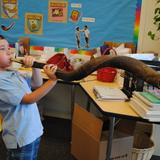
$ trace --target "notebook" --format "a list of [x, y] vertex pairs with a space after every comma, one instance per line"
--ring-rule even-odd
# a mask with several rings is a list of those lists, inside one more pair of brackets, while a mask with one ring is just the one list
[[153, 111], [160, 111], [160, 104], [159, 106], [155, 106], [149, 105], [139, 98], [136, 96], [134, 95], [131, 97], [142, 105], [148, 110]]
[[[146, 104], [151, 107], [160, 107], [160, 104], [158, 103], [154, 103], [154, 100], [151, 101], [142, 94], [147, 92], [138, 92], [134, 91], [133, 94], [134, 95], [140, 99]], [[150, 98], [151, 98], [151, 97], [150, 96]], [[157, 102], [157, 101], [156, 100], [156, 102]]]
[[160, 98], [149, 92], [140, 92], [141, 95], [152, 103], [160, 104]]
[[160, 121], [160, 114], [158, 110], [158, 112], [152, 111], [148, 111], [144, 106], [139, 104], [139, 102], [138, 104], [136, 100], [135, 102], [135, 100], [131, 98], [130, 102], [129, 103], [133, 110], [138, 114], [145, 119], [148, 119], [149, 121], [158, 122]]
[[95, 94], [98, 100], [113, 100], [113, 101], [117, 100], [124, 101], [128, 99], [128, 98], [121, 90], [121, 89], [109, 87], [101, 86], [94, 86], [93, 89], [94, 94]]

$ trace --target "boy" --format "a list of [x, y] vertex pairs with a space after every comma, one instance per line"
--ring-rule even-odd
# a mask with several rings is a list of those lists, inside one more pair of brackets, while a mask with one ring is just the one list
[[84, 47], [89, 48], [89, 44], [90, 36], [90, 32], [87, 25], [84, 26], [84, 30], [83, 30], [86, 44], [86, 46]]
[[[1, 39], [0, 42], [0, 113], [3, 117], [3, 124], [2, 129], [3, 127], [2, 137], [8, 151], [7, 160], [36, 160], [40, 141], [40, 138], [43, 133], [43, 128], [40, 119], [40, 117], [36, 102], [46, 95], [55, 85], [57, 81], [55, 74], [57, 67], [54, 65], [44, 65], [44, 72], [48, 75], [49, 79], [47, 82], [42, 85], [42, 79], [40, 75], [40, 70], [32, 67], [32, 78], [26, 77], [21, 76], [18, 72], [14, 71], [8, 70], [11, 64], [11, 54], [8, 43], [5, 39]], [[29, 56], [25, 56], [23, 62], [26, 67], [31, 67], [34, 61], [33, 57]], [[30, 87], [30, 85], [35, 88], [40, 87], [32, 92]]]
[[80, 46], [80, 32], [81, 32], [79, 27], [76, 27], [76, 37], [77, 47], [79, 50]]

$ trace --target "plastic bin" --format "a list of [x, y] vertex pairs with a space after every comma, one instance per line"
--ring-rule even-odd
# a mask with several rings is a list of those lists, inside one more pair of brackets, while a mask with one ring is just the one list
[[104, 82], [113, 82], [116, 75], [117, 71], [115, 68], [107, 67], [100, 69], [97, 70], [97, 80]]
[[136, 138], [134, 145], [132, 149], [131, 160], [150, 160], [154, 152], [154, 144], [152, 140], [151, 141], [150, 137], [147, 136], [142, 134], [143, 135], [136, 135], [135, 140]]

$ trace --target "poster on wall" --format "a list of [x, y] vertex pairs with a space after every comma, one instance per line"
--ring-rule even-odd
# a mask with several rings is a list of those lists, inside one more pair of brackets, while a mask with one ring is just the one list
[[81, 16], [82, 4], [83, 3], [71, 3], [71, 5], [72, 11], [71, 11], [69, 19], [70, 21], [75, 23], [76, 21], [76, 24], [79, 20]]
[[25, 16], [25, 33], [28, 34], [42, 34], [43, 32], [43, 16], [42, 14], [34, 13], [26, 13]]
[[70, 21], [74, 22], [78, 22], [80, 15], [80, 11], [75, 9], [73, 9], [70, 16]]
[[0, 3], [1, 8], [0, 9], [1, 13], [1, 17], [4, 18], [16, 18], [14, 19], [18, 18], [18, 0], [1, 0], [1, 5]]
[[[85, 27], [81, 29], [79, 26], [75, 28], [76, 32], [75, 30], [76, 43], [75, 43], [77, 48], [79, 49], [82, 48], [89, 48], [90, 46], [90, 30], [88, 26], [86, 25], [83, 26]], [[82, 39], [84, 39], [84, 43], [82, 47]]]
[[51, 22], [63, 22], [61, 23], [67, 22], [68, 5], [68, 2], [64, 1], [49, 1], [48, 12], [48, 21]]

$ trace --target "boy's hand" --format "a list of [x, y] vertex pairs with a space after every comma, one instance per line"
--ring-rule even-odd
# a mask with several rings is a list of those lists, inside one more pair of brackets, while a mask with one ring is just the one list
[[57, 70], [57, 66], [53, 64], [49, 64], [47, 65], [46, 65], [43, 67], [44, 71], [47, 75], [49, 78], [49, 79], [53, 80], [57, 80], [57, 78], [55, 74], [56, 70]]
[[24, 66], [27, 67], [32, 67], [33, 64], [35, 60], [35, 58], [31, 56], [25, 56], [23, 60]]

